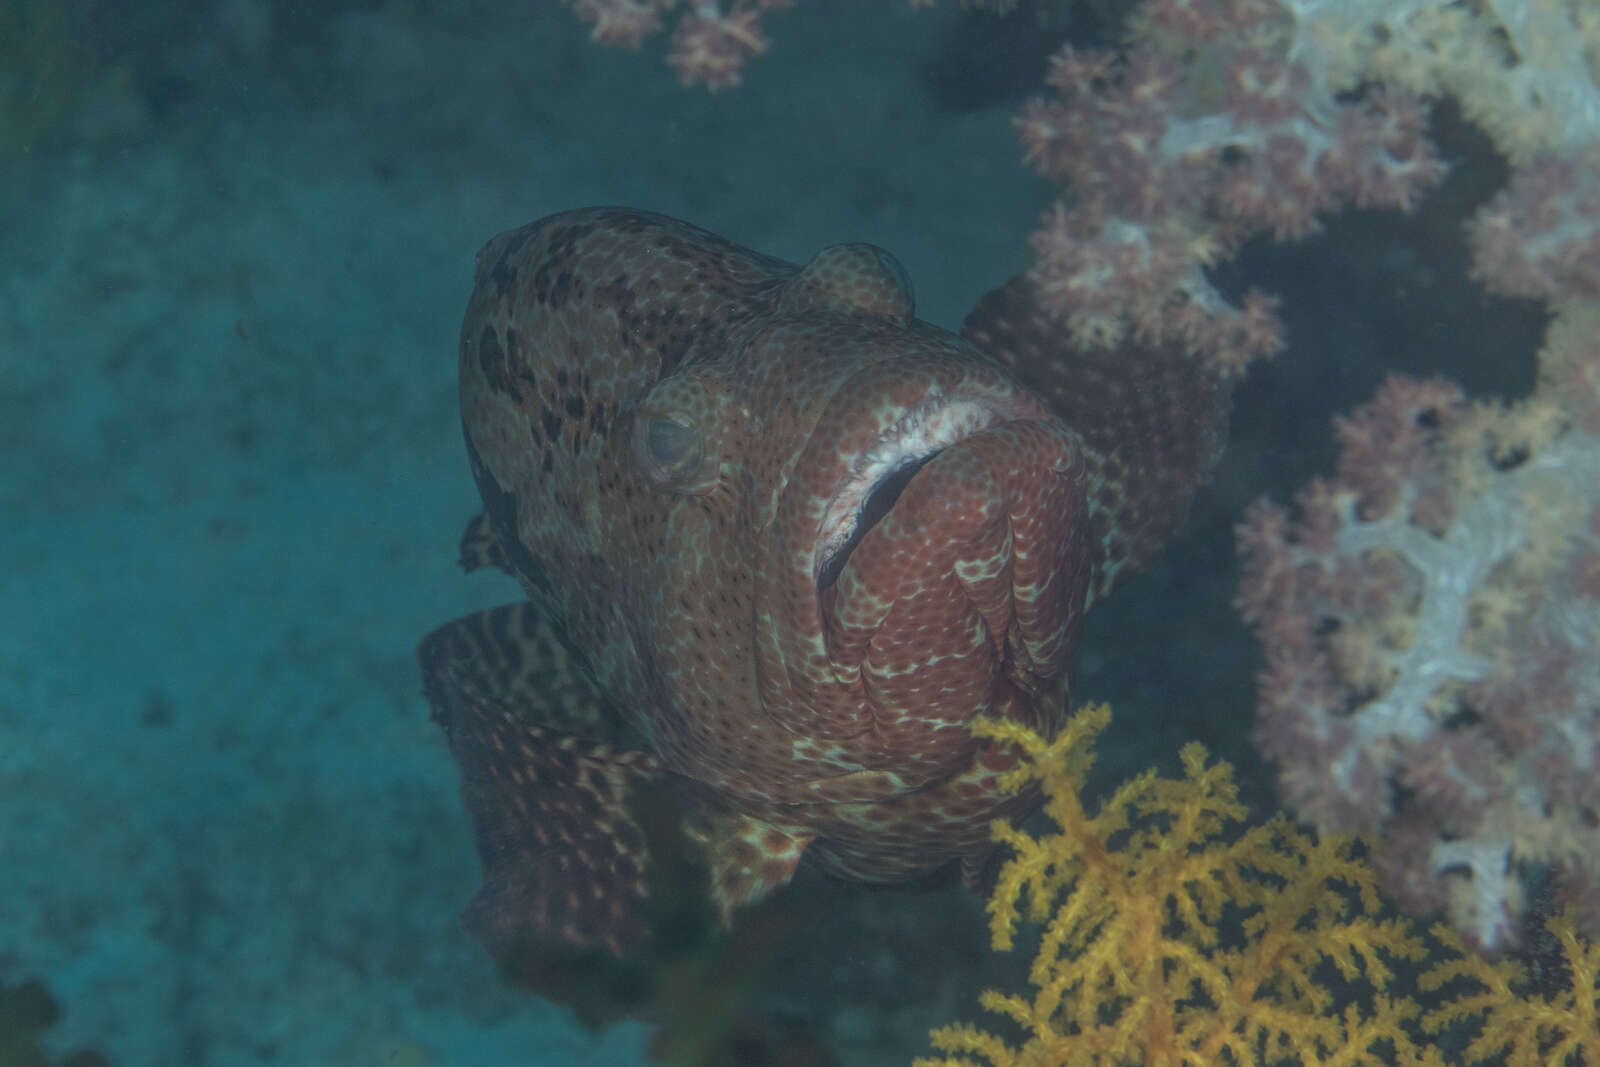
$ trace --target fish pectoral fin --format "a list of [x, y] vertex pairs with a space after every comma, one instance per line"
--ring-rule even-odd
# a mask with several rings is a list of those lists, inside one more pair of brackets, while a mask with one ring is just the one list
[[519, 721], [554, 732], [623, 747], [620, 719], [584, 670], [559, 627], [529, 602], [519, 602], [488, 609], [444, 625], [424, 638], [418, 649], [426, 693], [434, 709], [434, 717], [448, 733], [451, 727], [439, 710], [446, 698], [492, 703], [513, 713]]
[[720, 814], [693, 821], [686, 829], [686, 835], [699, 850], [709, 870], [711, 899], [722, 922], [727, 925], [737, 909], [758, 902], [791, 879], [807, 846], [815, 839], [815, 833], [781, 828], [745, 815]]
[[459, 546], [459, 563], [467, 573], [488, 567], [493, 567], [509, 574], [513, 573], [502, 545], [485, 513], [481, 513], [468, 522], [462, 535]]
[[494, 952], [530, 939], [561, 942], [580, 949], [601, 948], [619, 957], [638, 949], [650, 940], [645, 914], [650, 856], [643, 832], [628, 809], [629, 795], [653, 777], [654, 759], [641, 752], [618, 752], [569, 742], [537, 728], [514, 728], [482, 720], [472, 729], [458, 733], [452, 747], [462, 771], [466, 803], [474, 824], [483, 882], [464, 915], [469, 929]]
[[464, 799], [473, 824], [484, 881], [464, 916], [469, 927], [497, 957], [532, 940], [623, 955], [640, 947], [649, 939], [645, 913], [650, 849], [631, 806], [638, 793], [660, 777], [658, 761], [649, 753], [620, 749], [605, 741], [563, 733], [531, 720], [574, 719], [571, 710], [541, 713], [540, 704], [563, 695], [537, 692], [527, 681], [540, 673], [527, 659], [540, 645], [517, 642], [528, 636], [525, 604], [499, 608], [454, 622], [428, 636], [418, 650], [434, 719], [444, 728], [462, 778]]

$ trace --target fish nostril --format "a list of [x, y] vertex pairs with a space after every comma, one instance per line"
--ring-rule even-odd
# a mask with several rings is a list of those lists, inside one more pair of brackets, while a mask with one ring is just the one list
[[834, 584], [856, 546], [892, 509], [903, 491], [918, 471], [941, 450], [936, 450], [901, 465], [878, 479], [868, 491], [855, 517], [852, 532], [840, 545], [825, 558], [817, 576], [818, 594], [824, 592]]

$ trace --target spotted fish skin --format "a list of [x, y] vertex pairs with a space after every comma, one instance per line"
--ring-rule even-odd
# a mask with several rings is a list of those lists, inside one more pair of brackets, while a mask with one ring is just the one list
[[1138, 348], [1098, 355], [1066, 352], [1022, 280], [985, 297], [959, 337], [917, 320], [904, 268], [872, 245], [830, 245], [801, 267], [744, 249], [689, 224], [626, 208], [593, 208], [556, 215], [495, 238], [482, 250], [460, 342], [461, 411], [469, 458], [485, 507], [462, 541], [466, 565], [501, 567], [519, 580], [528, 600], [442, 627], [419, 650], [429, 699], [461, 767], [485, 879], [469, 915], [490, 944], [528, 937], [625, 952], [642, 942], [650, 856], [635, 802], [641, 791], [668, 790], [683, 800], [686, 832], [708, 863], [712, 896], [725, 915], [787, 880], [804, 854], [836, 874], [871, 882], [902, 882], [958, 860], [969, 874], [987, 861], [990, 819], [1024, 814], [1038, 798], [1003, 795], [994, 785], [1011, 758], [973, 740], [965, 726], [976, 714], [1017, 718], [1048, 734], [1066, 713], [1070, 662], [1085, 610], [1170, 537], [1215, 455], [1226, 410], [1222, 387], [1182, 352]]

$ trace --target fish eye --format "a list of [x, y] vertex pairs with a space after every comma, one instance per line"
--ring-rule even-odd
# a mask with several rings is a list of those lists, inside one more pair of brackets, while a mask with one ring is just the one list
[[670, 419], [652, 418], [647, 421], [644, 441], [649, 460], [663, 468], [674, 469], [692, 459], [691, 453], [698, 450], [700, 435], [694, 427]]
[[694, 491], [706, 473], [707, 460], [702, 432], [694, 422], [675, 412], [671, 414], [654, 414], [643, 416], [634, 426], [634, 446], [636, 455], [646, 477], [655, 487], [679, 491]]
[[723, 466], [722, 447], [731, 421], [726, 388], [718, 374], [704, 369], [680, 372], [660, 380], [643, 398], [633, 414], [630, 433], [634, 464], [643, 480], [652, 488], [680, 494], [702, 495], [718, 486]]

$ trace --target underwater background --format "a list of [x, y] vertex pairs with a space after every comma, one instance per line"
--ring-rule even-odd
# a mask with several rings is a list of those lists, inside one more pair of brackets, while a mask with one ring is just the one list
[[[656, 41], [638, 52], [595, 47], [571, 9], [552, 0], [275, 4], [262, 0], [184, 0], [135, 8], [94, 0], [9, 0], [0, 20], [0, 936], [0, 1005], [29, 979], [46, 986], [61, 1015], [42, 1039], [53, 1055], [92, 1048], [117, 1067], [295, 1064], [640, 1064], [662, 1053], [661, 1029], [739, 1032], [746, 1063], [897, 1064], [926, 1051], [928, 1027], [975, 1014], [975, 991], [1019, 966], [989, 957], [981, 903], [950, 885], [872, 891], [805, 873], [708, 974], [688, 962], [641, 1001], [564, 976], [560, 1005], [502, 978], [457, 919], [479, 876], [454, 765], [422, 698], [413, 648], [432, 626], [516, 595], [509, 579], [457, 569], [456, 539], [477, 506], [455, 411], [456, 336], [477, 250], [492, 235], [564, 208], [614, 202], [675, 215], [757, 250], [800, 262], [825, 243], [866, 240], [892, 250], [911, 272], [921, 317], [953, 330], [980, 295], [1030, 265], [1028, 237], [1057, 190], [1022, 165], [1012, 118], [1038, 86], [1053, 46], [1115, 33], [1114, 4], [1048, 24], [896, 2], [813, 0], [768, 19], [774, 43], [726, 93], [679, 86]], [[1367, 399], [1387, 372], [1448, 373], [1474, 395], [1519, 396], [1531, 387], [1543, 313], [1538, 303], [1489, 297], [1469, 279], [1460, 223], [1506, 179], [1487, 139], [1442, 106], [1432, 125], [1452, 172], [1413, 214], [1347, 211], [1297, 243], [1254, 242], [1215, 276], [1227, 293], [1255, 284], [1281, 295], [1287, 350], [1251, 371], [1235, 397], [1233, 442], [1176, 547], [1088, 619], [1074, 697], [1114, 706], [1097, 773], [1109, 782], [1152, 764], [1170, 769], [1188, 739], [1234, 763], [1249, 801], [1271, 807], [1271, 771], [1249, 745], [1258, 653], [1231, 605], [1237, 574], [1232, 529], [1251, 499], [1286, 495], [1333, 461], [1331, 417]], [[0, 1010], [0, 1064], [21, 1063], [45, 1014]]]

